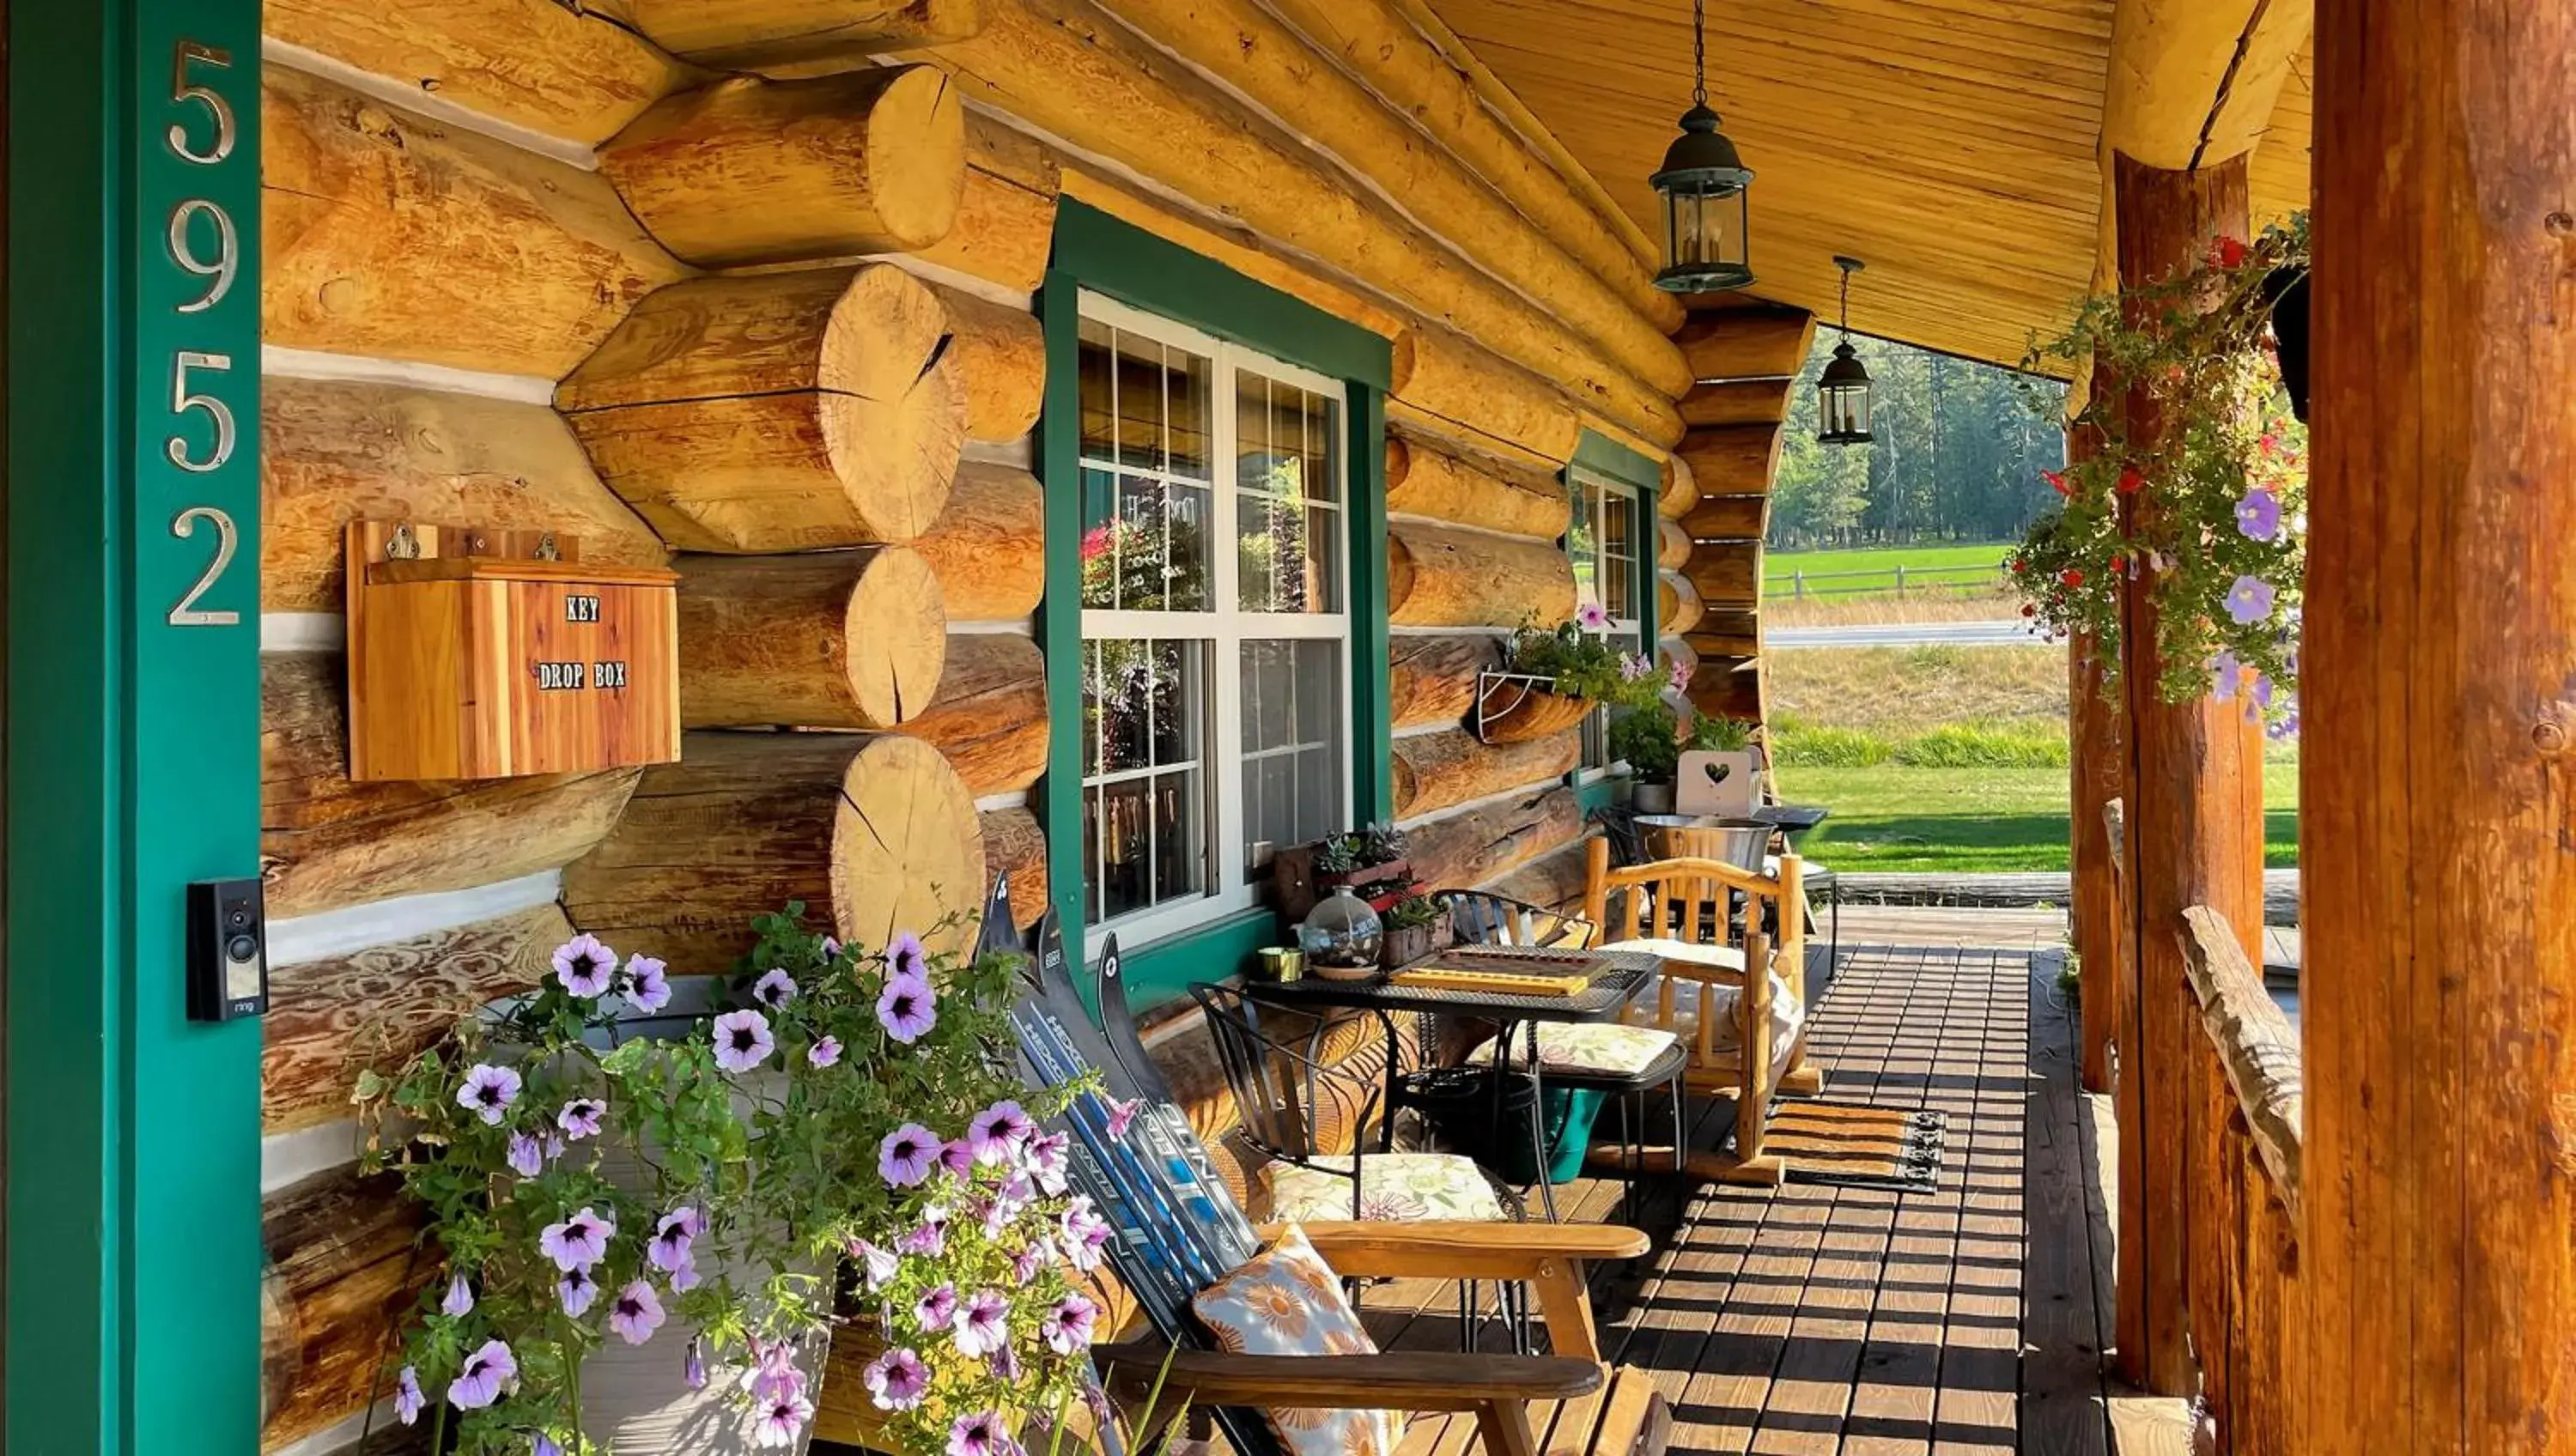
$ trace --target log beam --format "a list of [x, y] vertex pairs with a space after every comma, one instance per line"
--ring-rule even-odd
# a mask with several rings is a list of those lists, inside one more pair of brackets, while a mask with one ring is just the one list
[[928, 285], [890, 264], [699, 279], [655, 294], [558, 388], [556, 399], [606, 482], [674, 545], [686, 550], [754, 553], [909, 541], [941, 515], [965, 439], [965, 406], [954, 363], [944, 356], [949, 316]]
[[2161, 170], [2189, 170], [2243, 158], [2252, 152], [2271, 123], [2282, 87], [2313, 29], [2314, 0], [2121, 0], [2114, 15], [2102, 134], [2105, 153], [2115, 152]]
[[647, 294], [689, 271], [646, 235], [602, 178], [478, 134], [403, 111], [321, 79], [270, 66], [262, 77], [261, 330], [267, 344], [555, 379], [574, 367]]
[[1582, 815], [1573, 790], [1562, 786], [1413, 826], [1407, 833], [1416, 877], [1429, 889], [1466, 888], [1487, 884], [1535, 858], [1582, 836]]
[[262, 1239], [271, 1268], [263, 1304], [262, 1371], [266, 1417], [259, 1436], [261, 1448], [273, 1450], [314, 1434], [391, 1393], [385, 1355], [438, 1266], [417, 1247], [424, 1225], [422, 1206], [403, 1196], [394, 1174], [361, 1176], [353, 1164], [300, 1181], [265, 1197], [262, 1207]]
[[1758, 540], [1708, 541], [1697, 543], [1684, 573], [1708, 610], [1758, 610], [1760, 603], [1760, 577], [1763, 544]]
[[1788, 392], [1791, 380], [1755, 377], [1697, 384], [1679, 401], [1679, 411], [1686, 426], [1701, 427], [1778, 423], [1786, 418], [1789, 405]]
[[1025, 621], [1037, 608], [1044, 589], [1043, 488], [1032, 474], [1016, 466], [970, 461], [960, 464], [945, 508], [929, 531], [909, 544], [911, 549], [928, 561], [938, 576], [951, 623]]
[[935, 67], [881, 67], [796, 82], [737, 77], [666, 98], [621, 132], [600, 154], [600, 168], [653, 236], [677, 256], [705, 268], [809, 260], [916, 248], [940, 241], [955, 221], [966, 169], [963, 109], [955, 87]]
[[1680, 524], [1688, 539], [1693, 541], [1758, 540], [1765, 535], [1769, 505], [1768, 495], [1704, 495]]
[[1579, 737], [1571, 731], [1516, 744], [1489, 746], [1466, 731], [1455, 730], [1396, 739], [1392, 752], [1395, 817], [1406, 819], [1559, 778], [1572, 771], [1580, 758]]
[[1028, 789], [1046, 769], [1050, 733], [1044, 657], [1033, 639], [1013, 633], [959, 633], [948, 639], [946, 668], [939, 691], [926, 710], [904, 726], [904, 731], [938, 748], [974, 797]]
[[1385, 449], [1385, 505], [1390, 513], [1424, 517], [1553, 542], [1567, 531], [1572, 501], [1566, 488], [1553, 478], [1531, 475], [1498, 461], [1469, 457], [1390, 431]]
[[892, 729], [928, 713], [942, 682], [949, 639], [938, 580], [927, 561], [903, 547], [877, 547], [750, 558], [691, 553], [679, 559], [678, 619], [682, 721], [689, 728], [781, 726], [845, 729]]
[[1767, 494], [1779, 463], [1785, 432], [1780, 424], [1751, 424], [1690, 429], [1675, 453], [1685, 461], [1703, 498], [1710, 496]]
[[2324, 0], [2316, 33], [2315, 423], [2301, 758], [2306, 951], [2319, 991], [2303, 1003], [2305, 1114], [2300, 1250], [2312, 1451], [2564, 1456], [2576, 1446], [2576, 1218], [2576, 610], [2576, 330], [2568, 326], [2576, 241], [2576, 143], [2565, 96], [2576, 67], [2576, 10], [2513, 0]]
[[966, 38], [982, 28], [987, 0], [589, 0], [590, 6], [617, 19], [674, 56], [715, 69], [763, 70], [845, 62], [856, 66], [870, 56], [914, 46], [939, 45]]
[[1692, 705], [1708, 715], [1759, 724], [1765, 721], [1764, 682], [1760, 658], [1704, 657], [1694, 671], [1686, 695]]
[[1695, 309], [1675, 337], [1697, 385], [1749, 379], [1787, 380], [1800, 373], [1812, 346], [1816, 322], [1810, 311], [1785, 305], [1749, 304], [1745, 306]]
[[1571, 619], [1575, 611], [1575, 580], [1570, 559], [1552, 543], [1519, 540], [1410, 521], [1392, 523], [1388, 531], [1390, 624], [1409, 626], [1518, 626], [1527, 619], [1542, 627], [1553, 627]]
[[685, 736], [682, 762], [648, 769], [616, 830], [564, 873], [564, 906], [574, 925], [618, 945], [651, 946], [677, 970], [727, 972], [746, 946], [749, 920], [797, 900], [844, 941], [879, 949], [898, 931], [916, 931], [936, 949], [970, 946], [985, 881], [983, 842], [972, 797], [935, 748], [903, 735], [733, 733], [700, 731]]
[[1405, 635], [1392, 638], [1390, 645], [1390, 698], [1392, 727], [1403, 728], [1461, 721], [1476, 704], [1476, 679], [1479, 672], [1499, 668], [1503, 659], [1498, 638], [1484, 635]]

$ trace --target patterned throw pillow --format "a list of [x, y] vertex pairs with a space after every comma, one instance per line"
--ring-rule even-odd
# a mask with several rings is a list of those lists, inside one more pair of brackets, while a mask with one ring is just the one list
[[[1301, 1229], [1292, 1221], [1269, 1248], [1194, 1298], [1193, 1308], [1224, 1351], [1266, 1355], [1329, 1355], [1376, 1354], [1377, 1348], [1344, 1295], [1337, 1276], [1317, 1255]], [[1269, 1408], [1264, 1417], [1290, 1456], [1394, 1456], [1403, 1418], [1397, 1412]]]

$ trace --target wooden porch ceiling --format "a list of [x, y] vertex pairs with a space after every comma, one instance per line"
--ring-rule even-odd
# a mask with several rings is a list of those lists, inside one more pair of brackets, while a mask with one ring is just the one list
[[[1712, 0], [1707, 21], [1712, 99], [1756, 174], [1752, 253], [1758, 296], [1834, 315], [1837, 252], [1871, 264], [1854, 291], [1853, 322], [1865, 331], [1968, 357], [2017, 365], [2032, 331], [2055, 327], [2094, 274], [2102, 182], [2098, 158], [2115, 0]], [[1647, 177], [1656, 167], [1690, 95], [1690, 0], [1429, 0], [1432, 9], [1651, 233], [1660, 227]], [[2256, 161], [2256, 212], [2273, 216], [2306, 190], [2309, 64], [2302, 60]]]

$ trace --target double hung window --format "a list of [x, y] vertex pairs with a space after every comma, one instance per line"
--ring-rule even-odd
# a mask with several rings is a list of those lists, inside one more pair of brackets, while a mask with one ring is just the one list
[[1151, 940], [1249, 908], [1268, 850], [1313, 840], [1351, 822], [1345, 388], [1341, 383], [1087, 292], [1080, 305], [1082, 806], [1086, 923]]
[[[1573, 506], [1565, 545], [1576, 577], [1578, 605], [1599, 608], [1597, 631], [1624, 652], [1641, 651], [1640, 558], [1644, 529], [1637, 490], [1577, 465], [1567, 473]], [[1589, 774], [1609, 768], [1606, 708], [1587, 717], [1582, 728], [1582, 768]]]

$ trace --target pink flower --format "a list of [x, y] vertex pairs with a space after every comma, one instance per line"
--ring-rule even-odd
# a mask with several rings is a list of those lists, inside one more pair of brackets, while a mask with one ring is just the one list
[[671, 999], [671, 989], [668, 983], [666, 962], [639, 953], [631, 956], [626, 963], [624, 997], [636, 1009], [649, 1013], [661, 1011]]
[[888, 977], [877, 1003], [878, 1019], [889, 1035], [902, 1044], [909, 1045], [932, 1029], [937, 1021], [935, 992], [926, 978], [899, 971]]
[[920, 1223], [897, 1240], [896, 1248], [899, 1253], [923, 1257], [936, 1258], [945, 1253], [949, 1214], [945, 1208], [935, 1205], [924, 1210]]
[[2049, 484], [2054, 491], [2063, 497], [2071, 498], [2073, 489], [2065, 473], [2060, 471], [2043, 470], [2041, 474], [2044, 481]]
[[1061, 1196], [1068, 1186], [1069, 1138], [1064, 1133], [1050, 1133], [1032, 1139], [1023, 1151], [1023, 1165], [1048, 1197]]
[[1113, 1139], [1124, 1139], [1141, 1105], [1141, 1099], [1131, 1099], [1123, 1101], [1105, 1099], [1109, 1110], [1106, 1120], [1107, 1135]]
[[1043, 1339], [1049, 1348], [1061, 1355], [1071, 1356], [1083, 1351], [1090, 1344], [1098, 1312], [1096, 1304], [1077, 1294], [1068, 1296], [1049, 1309], [1040, 1323]]
[[866, 1289], [870, 1292], [878, 1291], [894, 1280], [900, 1270], [900, 1256], [863, 1238], [852, 1240], [848, 1250], [849, 1256], [860, 1265]]
[[556, 979], [571, 994], [586, 999], [597, 997], [608, 990], [619, 962], [613, 952], [593, 935], [579, 934], [554, 951], [551, 962]]
[[557, 1289], [559, 1300], [565, 1313], [574, 1318], [580, 1318], [593, 1303], [598, 1292], [597, 1282], [584, 1266], [566, 1270], [558, 1280]]
[[516, 1099], [522, 1087], [521, 1075], [513, 1069], [489, 1064], [478, 1064], [470, 1069], [456, 1096], [459, 1105], [478, 1116], [487, 1125], [498, 1126], [508, 1108]]
[[1691, 684], [1692, 675], [1689, 663], [1676, 659], [1671, 665], [1668, 678], [1669, 689], [1678, 694], [1687, 694]]
[[808, 1062], [816, 1068], [828, 1068], [838, 1064], [844, 1048], [836, 1038], [826, 1035], [817, 1040], [808, 1050]]
[[631, 1345], [645, 1344], [664, 1321], [665, 1315], [655, 1292], [648, 1283], [640, 1279], [631, 1282], [619, 1293], [612, 1306], [608, 1321], [609, 1327]]
[[507, 1146], [506, 1161], [513, 1170], [523, 1177], [534, 1178], [542, 1172], [546, 1161], [544, 1145], [533, 1134], [520, 1133], [512, 1135]]
[[952, 1423], [946, 1449], [948, 1456], [1006, 1456], [1010, 1443], [998, 1411], [981, 1411], [960, 1416]]
[[890, 1186], [900, 1188], [918, 1185], [928, 1177], [937, 1159], [940, 1143], [928, 1130], [915, 1123], [906, 1123], [887, 1135], [881, 1143], [879, 1163], [880, 1175]]
[[1018, 1102], [1006, 1099], [997, 1102], [970, 1120], [966, 1137], [976, 1162], [987, 1165], [1000, 1165], [1010, 1160], [1020, 1147], [1036, 1134], [1036, 1126]]
[[763, 1064], [775, 1049], [769, 1021], [758, 1010], [742, 1009], [718, 1017], [714, 1024], [716, 1059], [720, 1067], [731, 1073], [747, 1072]]
[[793, 977], [783, 969], [772, 969], [758, 979], [751, 992], [753, 999], [775, 1012], [794, 999], [799, 990]]
[[896, 1349], [885, 1352], [863, 1370], [862, 1379], [877, 1407], [892, 1411], [908, 1411], [920, 1405], [930, 1383], [930, 1371], [917, 1355], [909, 1349]]
[[482, 1409], [496, 1402], [505, 1388], [516, 1381], [517, 1367], [514, 1355], [505, 1342], [495, 1339], [486, 1342], [467, 1357], [458, 1375], [449, 1385], [447, 1395], [448, 1402], [462, 1410]]
[[974, 1151], [964, 1138], [950, 1139], [943, 1145], [940, 1155], [940, 1165], [949, 1172], [961, 1178], [968, 1177], [972, 1172], [974, 1164]]
[[1576, 614], [1576, 624], [1583, 630], [1596, 632], [1608, 629], [1612, 621], [1606, 610], [1598, 602], [1586, 601], [1580, 605]]
[[540, 1248], [562, 1272], [588, 1268], [605, 1257], [608, 1241], [615, 1231], [614, 1222], [586, 1205], [563, 1221], [547, 1225], [541, 1231]]
[[600, 1132], [606, 1110], [605, 1104], [593, 1098], [578, 1097], [569, 1101], [558, 1111], [557, 1124], [568, 1139], [577, 1141]]
[[923, 943], [917, 934], [907, 931], [895, 935], [887, 947], [885, 958], [890, 974], [910, 977], [927, 981], [929, 969], [927, 956]]
[[912, 1316], [917, 1326], [924, 1332], [933, 1332], [948, 1329], [954, 1321], [958, 1301], [952, 1284], [942, 1283], [917, 1298], [912, 1310]]
[[651, 1265], [666, 1272], [676, 1272], [690, 1265], [692, 1241], [700, 1229], [700, 1218], [694, 1208], [684, 1206], [661, 1218], [652, 1237], [647, 1243], [646, 1256]]
[[758, 1408], [758, 1417], [754, 1431], [756, 1444], [764, 1448], [791, 1448], [814, 1413], [814, 1406], [800, 1393], [785, 1398], [765, 1401]]

